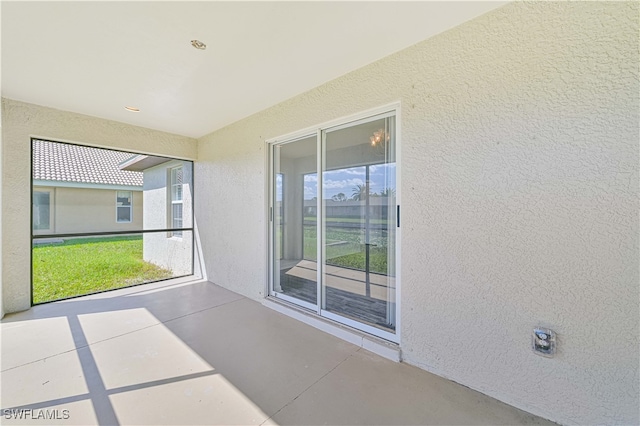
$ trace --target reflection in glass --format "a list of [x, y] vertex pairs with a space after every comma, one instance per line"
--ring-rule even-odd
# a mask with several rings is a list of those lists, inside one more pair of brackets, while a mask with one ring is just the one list
[[396, 202], [394, 117], [389, 117], [325, 133], [325, 161], [323, 173], [323, 201], [324, 271], [322, 283], [322, 309], [388, 331], [395, 331], [395, 210]]

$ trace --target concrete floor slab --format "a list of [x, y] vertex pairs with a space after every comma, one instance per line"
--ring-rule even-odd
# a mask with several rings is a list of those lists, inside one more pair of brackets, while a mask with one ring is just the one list
[[212, 372], [213, 374], [180, 381], [163, 383], [152, 387], [132, 390], [111, 395], [110, 399], [119, 422], [124, 425], [258, 425], [264, 422], [268, 417], [255, 403], [223, 376]]
[[513, 425], [526, 424], [549, 425], [553, 424], [530, 414], [514, 408], [473, 390], [409, 365], [392, 362], [362, 349], [346, 360], [270, 419], [275, 424], [284, 425], [311, 424], [386, 425]]
[[[27, 312], [9, 316], [1, 323], [3, 364], [0, 391], [1, 409], [22, 410], [69, 410], [69, 420], [50, 419], [47, 424], [438, 424], [548, 424], [544, 420], [523, 412], [484, 395], [411, 366], [390, 361], [210, 283], [189, 283], [176, 285], [144, 286], [39, 306]], [[33, 424], [36, 420], [4, 419], [5, 424]]]
[[179, 380], [184, 377], [207, 372], [213, 372], [213, 368], [163, 325], [159, 324], [151, 327], [91, 345], [91, 354], [106, 389], [115, 389], [127, 387], [145, 386], [149, 383], [159, 383], [169, 380]]
[[264, 307], [259, 303], [246, 299], [167, 323], [167, 328], [171, 331], [208, 363], [269, 415], [273, 414], [357, 350], [356, 346]]
[[31, 363], [3, 372], [0, 386], [1, 394], [2, 408], [30, 407], [35, 409], [44, 408], [63, 402], [72, 402], [80, 395], [87, 395], [89, 391], [85, 379], [78, 352], [71, 351], [53, 357]]
[[[59, 354], [76, 348], [81, 344], [90, 344], [128, 333], [232, 301], [241, 299], [242, 296], [206, 282], [201, 281], [174, 285], [162, 282], [133, 287], [52, 303], [38, 305], [27, 311], [8, 315], [2, 319], [2, 330], [5, 340], [16, 343], [12, 345], [1, 345], [1, 369], [4, 370]], [[74, 342], [81, 329], [83, 342]]]
[[75, 345], [69, 324], [66, 317], [53, 317], [11, 322], [3, 320], [2, 327], [2, 339], [0, 363], [2, 371], [40, 360], [75, 349]]

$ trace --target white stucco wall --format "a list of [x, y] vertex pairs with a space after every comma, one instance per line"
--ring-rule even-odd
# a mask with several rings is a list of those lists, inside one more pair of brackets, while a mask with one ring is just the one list
[[[3, 211], [3, 207], [2, 196], [0, 196], [0, 319], [3, 318], [5, 313], [3, 299], [4, 301], [4, 280], [3, 261], [2, 263], [3, 255], [3, 251], [4, 239], [2, 222]], [[4, 144], [3, 140], [2, 131], [0, 131], [0, 188], [2, 187], [4, 192], [3, 179], [3, 169], [2, 160], [3, 156]], [[3, 120], [2, 118], [2, 114], [0, 114], [0, 130], [1, 130]], [[1, 61], [1, 54], [0, 56], [0, 63]], [[1, 71], [1, 64], [0, 69]]]
[[[188, 228], [193, 226], [192, 216], [193, 212], [193, 163], [184, 161], [172, 161], [144, 170], [144, 230], [172, 228], [169, 218], [169, 169], [179, 166], [183, 167], [183, 227]], [[183, 231], [183, 236], [171, 236], [167, 232], [145, 233], [143, 239], [143, 256], [145, 261], [155, 264], [163, 268], [171, 270], [174, 276], [188, 275], [192, 273], [193, 233], [189, 231]], [[199, 269], [194, 262], [194, 275], [200, 275]]]
[[[199, 139], [196, 169], [196, 220], [210, 225], [200, 231], [209, 279], [257, 300], [264, 296], [266, 276], [265, 139], [396, 101], [401, 100], [402, 245], [401, 346], [404, 360], [549, 419], [569, 424], [638, 424], [639, 416], [638, 198], [638, 4], [599, 2], [516, 2]], [[558, 332], [558, 354], [550, 360], [536, 355], [530, 350], [530, 331], [539, 324]]]
[[31, 137], [38, 137], [56, 141], [71, 142], [100, 147], [121, 149], [135, 152], [170, 156], [187, 159], [195, 159], [197, 155], [197, 145], [194, 139], [93, 117], [53, 109], [2, 98], [2, 105], [2, 240], [3, 306], [5, 314], [30, 308], [30, 201], [29, 197], [30, 185]]

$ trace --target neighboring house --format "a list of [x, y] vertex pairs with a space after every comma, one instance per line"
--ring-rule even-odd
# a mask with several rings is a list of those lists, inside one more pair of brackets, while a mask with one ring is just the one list
[[[182, 161], [161, 157], [141, 155], [136, 155], [121, 163], [120, 167], [123, 172], [143, 174], [143, 197], [144, 201], [143, 218], [143, 229], [147, 231], [152, 230], [163, 230], [158, 232], [146, 232], [143, 236], [143, 259], [160, 267], [171, 270], [175, 276], [188, 275], [193, 273], [193, 231], [189, 230], [175, 231], [176, 228], [193, 228], [192, 190], [193, 172], [193, 163], [189, 161]], [[174, 231], [165, 231], [172, 228]]]
[[143, 176], [141, 172], [121, 170], [119, 164], [131, 156], [130, 153], [105, 149], [93, 148], [64, 143], [33, 140], [32, 145], [33, 169], [33, 192], [32, 207], [34, 235], [100, 232], [137, 230], [142, 229], [143, 198], [142, 194]]

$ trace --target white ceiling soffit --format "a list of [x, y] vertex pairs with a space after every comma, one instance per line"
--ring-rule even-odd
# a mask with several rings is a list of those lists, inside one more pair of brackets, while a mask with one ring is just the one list
[[[199, 137], [453, 27], [500, 6], [506, 2], [132, 2], [2, 2], [2, 96], [9, 98], [193, 137]], [[190, 43], [195, 38], [207, 44], [207, 50], [195, 50]], [[126, 112], [125, 106], [138, 107], [139, 113]]]

